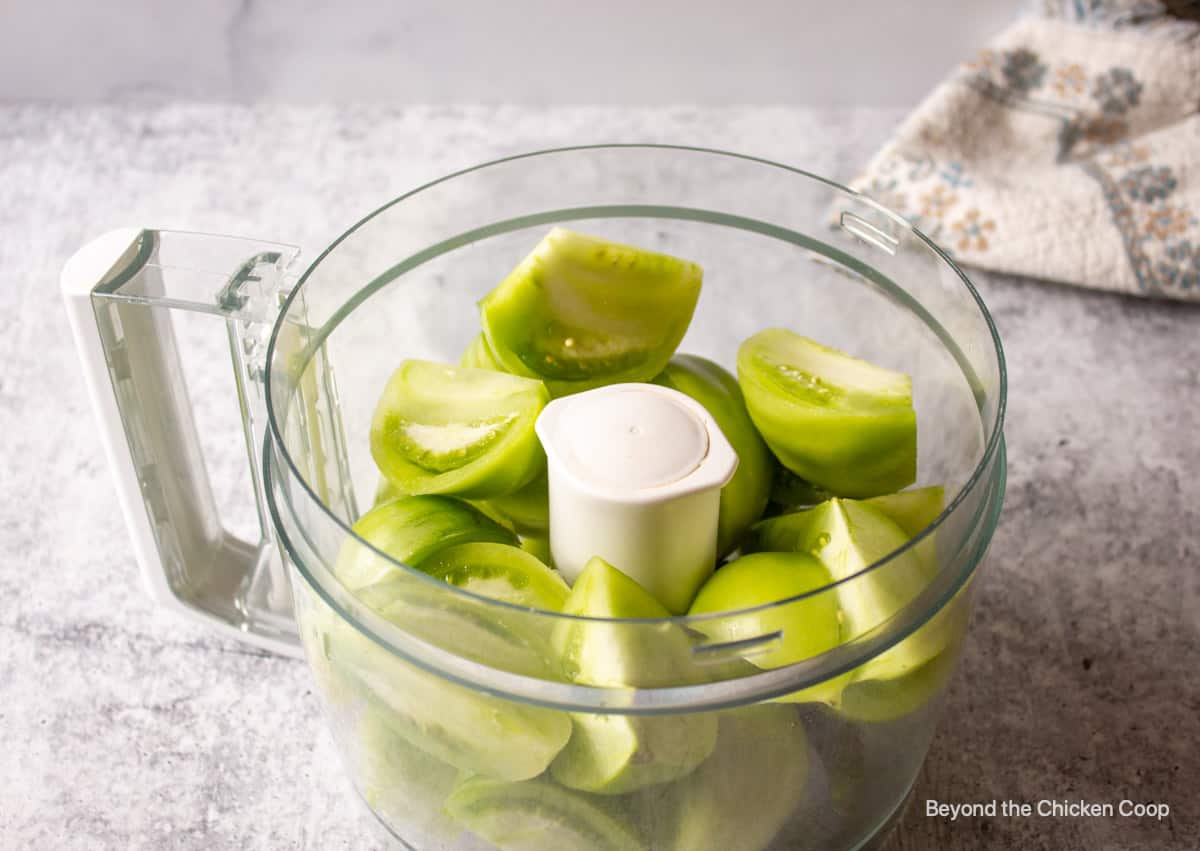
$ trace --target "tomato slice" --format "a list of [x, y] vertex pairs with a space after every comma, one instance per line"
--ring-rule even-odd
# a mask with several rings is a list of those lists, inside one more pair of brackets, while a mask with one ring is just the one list
[[652, 848], [669, 848], [673, 851], [750, 851], [785, 847], [783, 843], [772, 841], [785, 825], [796, 820], [796, 809], [811, 791], [808, 785], [811, 758], [803, 724], [793, 707], [761, 704], [720, 713], [718, 743], [711, 757], [693, 773], [655, 796], [652, 823], [658, 827]]
[[484, 511], [515, 530], [521, 536], [547, 537], [549, 532], [549, 500], [547, 475], [544, 473], [513, 493], [481, 502], [477, 505]]
[[713, 417], [738, 456], [738, 467], [733, 477], [721, 491], [718, 530], [718, 557], [724, 556], [736, 547], [746, 530], [763, 515], [770, 493], [776, 463], [747, 413], [742, 393], [735, 377], [719, 365], [702, 357], [691, 355], [675, 355], [653, 382], [686, 394], [701, 404]]
[[[428, 495], [394, 498], [371, 509], [354, 524], [354, 531], [374, 547], [402, 563], [416, 567], [440, 550], [457, 544], [473, 542], [518, 543], [515, 535], [468, 504], [452, 498]], [[363, 588], [397, 575], [394, 565], [371, 548], [351, 540], [343, 549], [335, 567], [335, 575], [351, 590]]]
[[[930, 565], [914, 548], [897, 553], [887, 563], [862, 574], [865, 568], [901, 549], [910, 538], [900, 526], [875, 507], [864, 502], [835, 498], [808, 510], [765, 520], [753, 528], [747, 544], [749, 549], [809, 553], [816, 556], [827, 567], [834, 580], [840, 580], [836, 593], [843, 616], [845, 638], [860, 635], [891, 618], [920, 594], [932, 578], [937, 564]], [[903, 641], [856, 669], [855, 680], [897, 678], [922, 666], [945, 648], [948, 636], [936, 618]]]
[[515, 546], [496, 543], [466, 543], [444, 549], [420, 564], [422, 571], [471, 592], [517, 605], [549, 611], [560, 611], [571, 589], [562, 577], [531, 554]]
[[945, 507], [945, 494], [943, 486], [927, 486], [863, 500], [864, 504], [876, 509], [894, 522], [910, 537], [914, 537], [933, 523]]
[[840, 496], [864, 498], [898, 491], [916, 480], [917, 432], [909, 377], [850, 356], [784, 329], [767, 329], [743, 341], [738, 354], [738, 375], [750, 416], [769, 447], [787, 468], [806, 481]]
[[[759, 552], [743, 556], [718, 569], [699, 591], [688, 614], [696, 615], [753, 610], [720, 618], [699, 620], [692, 626], [716, 642], [746, 640], [779, 632], [782, 640], [764, 652], [749, 655], [746, 660], [763, 669], [778, 668], [819, 655], [837, 646], [841, 639], [841, 616], [836, 593], [810, 594], [831, 583], [830, 572], [814, 556], [798, 552]], [[782, 699], [790, 702], [836, 702], [848, 678], [843, 676], [796, 692]]]
[[[573, 716], [574, 729], [567, 745], [550, 766], [554, 779], [565, 786], [601, 794], [623, 794], [646, 786], [669, 782], [689, 773], [709, 756], [716, 744], [717, 724], [715, 713], [703, 712], [672, 716], [579, 713]], [[554, 631], [553, 643], [558, 651], [563, 672], [574, 682], [593, 685], [647, 687], [675, 684], [690, 664], [690, 641], [680, 626], [653, 630], [646, 625], [580, 619], [562, 622]], [[577, 579], [562, 611], [592, 619], [667, 618], [670, 613], [643, 587], [600, 558], [592, 558]]]
[[[415, 748], [458, 770], [506, 781], [518, 781], [541, 775], [571, 736], [571, 720], [566, 713], [498, 698], [447, 680], [397, 656], [344, 621], [338, 621], [327, 637], [331, 664], [344, 672], [352, 688], [367, 700], [380, 704], [388, 728]], [[422, 588], [407, 578], [386, 580], [362, 593], [363, 602], [404, 630], [420, 636], [434, 637], [470, 658], [532, 676], [546, 676], [547, 670], [538, 651], [497, 623], [459, 610], [442, 608], [436, 595], [422, 599]]]
[[[744, 640], [780, 631], [783, 640], [767, 652], [753, 656], [749, 661], [761, 668], [776, 668], [821, 654], [839, 644], [839, 610], [835, 594], [818, 594], [787, 604], [765, 608], [726, 618], [697, 621], [695, 628], [717, 641]], [[754, 608], [800, 596], [824, 587], [831, 582], [829, 571], [814, 557], [804, 553], [759, 552], [741, 557], [718, 569], [699, 591], [689, 611], [689, 615], [712, 614]]]
[[488, 346], [486, 337], [481, 331], [472, 341], [464, 351], [460, 359], [459, 365], [463, 367], [499, 371], [503, 370]]
[[545, 457], [534, 431], [534, 422], [549, 398], [544, 385], [539, 381], [488, 370], [456, 367], [419, 360], [406, 360], [392, 375], [376, 408], [370, 432], [371, 452], [377, 466], [398, 492], [406, 494], [448, 494], [484, 498], [508, 494], [522, 487], [545, 469]]
[[489, 352], [503, 369], [514, 374], [545, 380], [554, 397], [611, 383], [650, 380], [663, 369], [686, 332], [698, 300], [703, 270], [689, 261], [556, 228], [480, 303], [482, 324]]
[[466, 778], [445, 801], [445, 812], [496, 848], [514, 851], [645, 851], [646, 846], [632, 826], [622, 819], [619, 812], [590, 796], [564, 788], [544, 777], [519, 783], [502, 783], [479, 777]]

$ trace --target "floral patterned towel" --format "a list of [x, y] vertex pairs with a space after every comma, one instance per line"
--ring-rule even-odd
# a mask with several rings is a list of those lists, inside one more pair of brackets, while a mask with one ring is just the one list
[[1200, 301], [1200, 24], [1172, 17], [1159, 4], [1136, 0], [1043, 0], [1039, 14], [1020, 20], [932, 93], [851, 185], [901, 213], [964, 264], [1079, 285], [1152, 296]]

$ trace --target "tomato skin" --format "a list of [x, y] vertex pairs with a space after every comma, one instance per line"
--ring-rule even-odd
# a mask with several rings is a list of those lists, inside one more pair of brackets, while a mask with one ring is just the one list
[[533, 555], [517, 546], [488, 542], [477, 542], [456, 545], [442, 550], [421, 564], [422, 571], [467, 591], [516, 605], [548, 611], [561, 611], [571, 590], [563, 578]]
[[942, 486], [936, 485], [912, 489], [864, 500], [865, 504], [879, 511], [893, 521], [910, 537], [915, 537], [934, 522], [945, 508], [945, 492]]
[[688, 613], [692, 615], [728, 612], [780, 603], [774, 608], [761, 608], [744, 614], [697, 624], [697, 628], [715, 640], [733, 641], [781, 631], [783, 640], [777, 647], [750, 660], [759, 667], [776, 668], [818, 655], [839, 644], [839, 620], [836, 596], [830, 593], [818, 594], [788, 603], [781, 602], [824, 588], [830, 581], [829, 571], [815, 558], [803, 553], [762, 552], [743, 556], [718, 569], [699, 591]]
[[[663, 369], [686, 332], [699, 297], [703, 272], [696, 263], [556, 228], [479, 304], [487, 351], [502, 370], [544, 380], [555, 397], [613, 383], [649, 381]], [[480, 350], [473, 346], [469, 356], [478, 359]]]
[[[893, 520], [869, 502], [835, 498], [807, 510], [765, 520], [753, 527], [745, 545], [753, 551], [810, 553], [818, 558], [828, 569], [836, 584], [836, 596], [843, 615], [843, 637], [847, 639], [868, 632], [889, 619], [918, 597], [937, 571], [936, 563], [930, 564], [918, 547], [900, 551], [911, 537]], [[938, 616], [907, 638], [855, 670], [855, 680], [885, 680], [903, 676], [919, 668], [943, 651], [951, 635]], [[866, 570], [886, 558], [887, 562]]]
[[445, 365], [419, 360], [407, 360], [392, 374], [377, 405], [370, 430], [371, 455], [395, 492], [406, 494], [448, 494], [486, 499], [514, 492], [545, 471], [545, 457], [533, 427], [549, 396], [542, 382], [494, 371]]
[[747, 411], [741, 390], [735, 377], [713, 361], [694, 355], [676, 354], [654, 383], [682, 392], [700, 403], [713, 417], [738, 456], [738, 467], [734, 476], [721, 492], [718, 534], [718, 557], [722, 557], [735, 549], [746, 530], [762, 516], [770, 495], [776, 462], [758, 432]]
[[501, 783], [482, 777], [470, 777], [460, 782], [445, 801], [445, 812], [494, 847], [532, 851], [536, 849], [579, 849], [589, 851], [645, 851], [646, 846], [637, 832], [619, 810], [604, 806], [590, 796], [563, 787], [543, 777], [517, 784]]
[[911, 484], [916, 478], [917, 448], [916, 414], [912, 406], [910, 378], [818, 344], [785, 329], [768, 329], [745, 340], [738, 351], [738, 377], [751, 419], [774, 454], [786, 468], [807, 482], [837, 495], [859, 499], [895, 492]]
[[549, 500], [547, 475], [543, 473], [513, 493], [480, 502], [477, 506], [486, 513], [513, 529], [522, 536], [549, 537]]
[[466, 368], [487, 369], [495, 371], [504, 371], [488, 347], [486, 336], [481, 331], [471, 342], [460, 358], [459, 365]]
[[364, 588], [397, 575], [397, 568], [387, 559], [380, 556], [376, 549], [405, 565], [416, 567], [442, 549], [457, 544], [475, 542], [518, 544], [515, 535], [466, 503], [449, 497], [427, 495], [401, 497], [384, 502], [364, 514], [354, 525], [353, 530], [372, 546], [353, 540], [346, 542], [335, 566], [335, 573], [350, 590]]
[[[576, 713], [572, 737], [551, 765], [551, 776], [564, 786], [604, 795], [620, 795], [648, 786], [671, 782], [690, 773], [714, 751], [717, 735], [716, 713], [698, 712], [674, 716]], [[580, 619], [557, 624], [552, 639], [564, 675], [573, 682], [590, 685], [648, 687], [676, 685], [691, 666], [689, 639], [682, 628], [672, 624], [661, 630], [651, 630], [646, 625]], [[562, 611], [589, 619], [668, 618], [670, 613], [642, 586], [599, 557], [591, 559], [577, 579]]]

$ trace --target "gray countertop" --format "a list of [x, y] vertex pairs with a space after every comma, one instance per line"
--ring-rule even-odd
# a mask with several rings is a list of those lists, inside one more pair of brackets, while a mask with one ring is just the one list
[[[299, 244], [310, 257], [361, 213], [433, 176], [506, 153], [584, 141], [640, 139], [710, 145], [779, 159], [846, 180], [902, 117], [892, 110], [714, 109], [710, 110], [155, 107], [0, 107], [0, 479], [6, 491], [0, 507], [0, 730], [0, 848], [365, 849], [379, 844], [342, 776], [302, 664], [253, 652], [155, 610], [144, 595], [79, 374], [57, 288], [60, 265], [85, 239], [118, 225], [139, 224], [276, 238]], [[911, 808], [896, 837], [899, 849], [1187, 849], [1200, 847], [1200, 362], [1200, 309], [978, 274], [977, 279], [1005, 340], [1010, 376], [1008, 499], [985, 573], [965, 655]], [[1118, 802], [1121, 798], [1169, 803], [1171, 819], [1003, 818], [954, 822], [925, 816], [924, 799], [956, 802], [1057, 799]]]

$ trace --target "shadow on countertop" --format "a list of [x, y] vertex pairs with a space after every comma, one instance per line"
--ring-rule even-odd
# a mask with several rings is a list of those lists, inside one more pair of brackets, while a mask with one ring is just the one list
[[[1004, 340], [1011, 382], [1006, 430], [1010, 464], [1007, 500], [985, 569], [963, 661], [950, 690], [945, 715], [915, 790], [913, 804], [888, 847], [895, 849], [1179, 849], [1200, 847], [1200, 680], [1194, 665], [1200, 653], [1200, 335], [1200, 306], [1114, 295], [975, 273]], [[948, 802], [1024, 801], [1153, 802], [1170, 805], [1170, 818], [989, 818], [955, 821], [925, 816], [925, 800]]]

